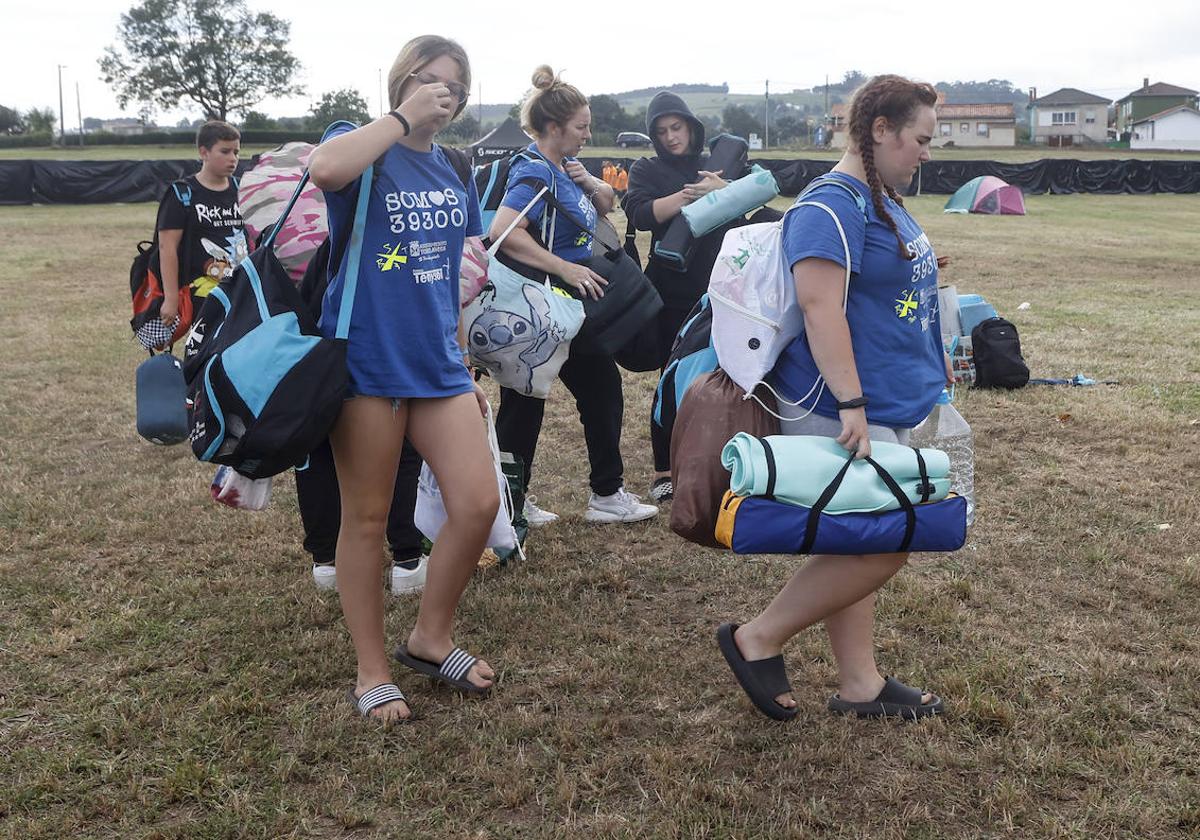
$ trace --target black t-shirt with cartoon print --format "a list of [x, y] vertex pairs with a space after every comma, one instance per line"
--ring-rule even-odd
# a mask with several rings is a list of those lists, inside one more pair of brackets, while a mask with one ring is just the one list
[[248, 255], [248, 247], [238, 200], [238, 188], [232, 178], [224, 191], [214, 191], [201, 184], [195, 176], [189, 176], [167, 191], [159, 209], [157, 227], [160, 231], [174, 229], [183, 231], [179, 248], [180, 266], [179, 280], [181, 288], [191, 285], [195, 297], [204, 297]]

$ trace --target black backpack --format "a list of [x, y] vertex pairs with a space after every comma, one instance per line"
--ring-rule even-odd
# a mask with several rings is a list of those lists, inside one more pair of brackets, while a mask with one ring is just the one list
[[[132, 261], [130, 272], [130, 289], [133, 316], [129, 323], [135, 335], [149, 322], [158, 321], [164, 297], [161, 276], [159, 237], [156, 219], [156, 226], [152, 240], [143, 240], [137, 244], [137, 254]], [[170, 339], [170, 343], [180, 340], [189, 330], [193, 316], [190, 295], [182, 293], [179, 300], [179, 322]], [[184, 207], [190, 207], [192, 197], [190, 184], [181, 179], [172, 182], [160, 201], [160, 208], [172, 190]]]
[[1025, 386], [1029, 382], [1030, 372], [1021, 353], [1018, 331], [1012, 323], [1003, 318], [994, 317], [982, 321], [973, 328], [971, 335], [976, 371], [975, 387], [1015, 389]]
[[192, 401], [190, 443], [198, 460], [230, 466], [250, 479], [266, 478], [306, 462], [309, 454], [326, 438], [340, 411], [347, 385], [346, 349], [366, 212], [374, 170], [372, 166], [360, 178], [353, 225], [346, 251], [349, 263], [340, 312], [335, 338], [323, 338], [300, 293], [272, 251], [274, 236], [294, 206], [310, 175], [305, 171], [285, 209], [263, 243], [207, 296], [185, 348], [184, 371]]

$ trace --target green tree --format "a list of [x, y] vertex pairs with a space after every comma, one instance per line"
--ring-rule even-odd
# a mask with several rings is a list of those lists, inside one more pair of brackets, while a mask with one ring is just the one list
[[4, 106], [0, 106], [0, 134], [19, 134], [24, 132], [25, 128], [24, 122], [20, 113], [15, 109]]
[[722, 112], [721, 119], [722, 130], [728, 133], [746, 138], [752, 133], [763, 136], [763, 124], [761, 119], [742, 106], [732, 103], [725, 106]]
[[361, 125], [371, 121], [372, 117], [367, 102], [356, 89], [346, 88], [325, 93], [311, 109], [309, 119], [310, 126], [315, 129], [323, 129], [336, 120], [346, 120]]
[[605, 94], [601, 94], [588, 97], [591, 114], [591, 129], [593, 133], [615, 133], [627, 129], [630, 118], [616, 98]]
[[39, 109], [35, 108], [30, 110], [25, 114], [24, 121], [27, 131], [32, 134], [56, 134], [59, 121], [58, 116], [54, 110], [50, 108]]
[[771, 141], [772, 145], [785, 144], [807, 140], [807, 124], [802, 118], [791, 112], [785, 112], [772, 117], [771, 132]]
[[438, 141], [453, 145], [464, 145], [472, 143], [480, 137], [482, 133], [477, 117], [468, 110], [464, 112], [442, 132], [438, 135]]
[[267, 130], [274, 129], [278, 126], [276, 121], [260, 111], [251, 110], [246, 112], [241, 123], [241, 128], [249, 130]]
[[288, 49], [289, 22], [269, 13], [252, 13], [242, 0], [229, 0], [215, 5], [204, 0], [145, 0], [120, 17], [117, 45], [107, 47], [99, 63], [105, 82], [112, 85], [122, 108], [134, 101], [169, 109], [186, 99], [199, 105], [208, 118], [225, 119], [232, 112], [244, 113], [268, 95], [282, 97], [302, 93], [303, 87], [291, 81], [300, 64]]

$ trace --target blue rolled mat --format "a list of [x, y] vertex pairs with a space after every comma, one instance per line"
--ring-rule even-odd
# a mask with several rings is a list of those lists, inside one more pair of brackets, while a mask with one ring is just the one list
[[[729, 440], [721, 454], [722, 463], [731, 473], [730, 489], [737, 496], [771, 496], [783, 503], [812, 507], [847, 463], [848, 452], [834, 439], [822, 436], [780, 435], [759, 439], [741, 431]], [[920, 449], [932, 490], [926, 497], [922, 492], [920, 463], [913, 447], [879, 441], [871, 441], [872, 458], [891, 475], [910, 502], [916, 504], [926, 499], [935, 500], [946, 498], [950, 488], [949, 457], [938, 449]], [[829, 514], [866, 513], [900, 509], [900, 502], [882, 481], [873, 467], [865, 461], [855, 461], [849, 464], [844, 477], [825, 509]]]
[[[654, 255], [660, 264], [672, 270], [686, 273], [696, 241], [685, 218], [680, 214], [672, 220], [663, 236], [654, 245]], [[721, 172], [726, 179], [735, 180], [742, 177], [748, 170], [748, 145], [746, 140], [729, 134], [720, 134], [709, 141], [710, 155], [703, 165], [706, 171]]]
[[779, 187], [773, 173], [755, 164], [750, 173], [682, 208], [681, 213], [686, 220], [693, 237], [700, 237], [728, 222], [764, 205], [779, 194]]
[[[853, 513], [834, 515], [759, 497], [738, 497], [729, 492], [723, 499], [716, 529], [716, 540], [739, 554], [813, 554], [856, 555], [904, 552], [956, 551], [964, 545], [966, 537], [966, 499], [955, 494], [936, 502], [914, 505], [910, 537], [908, 513], [902, 510], [873, 513]], [[817, 518], [810, 536], [810, 526], [813, 515]]]

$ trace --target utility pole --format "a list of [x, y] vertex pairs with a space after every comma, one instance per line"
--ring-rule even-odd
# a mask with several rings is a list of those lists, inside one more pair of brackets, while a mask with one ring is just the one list
[[60, 143], [65, 145], [65, 124], [62, 85], [62, 69], [67, 65], [58, 64], [58, 88], [60, 104], [60, 135], [59, 139]]
[[478, 88], [478, 119], [480, 127], [482, 131], [483, 109], [482, 84], [479, 81]]
[[77, 105], [77, 112], [79, 132], [79, 144], [82, 148], [84, 144], [84, 134], [82, 120], [80, 90], [78, 80], [76, 83]]
[[830, 114], [829, 95], [829, 77], [826, 73], [825, 86], [824, 121], [829, 130], [829, 137], [826, 141], [826, 145], [831, 145], [835, 126]]
[[765, 80], [765, 104], [764, 127], [764, 151], [769, 148], [769, 123], [770, 111], [769, 88], [769, 80]]
[[383, 93], [383, 85], [382, 68], [378, 68], [378, 81], [379, 99], [378, 97], [379, 105], [379, 115], [382, 116], [387, 112], [384, 106]]

